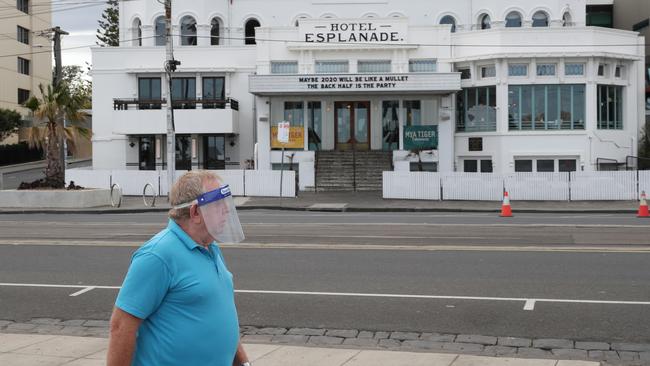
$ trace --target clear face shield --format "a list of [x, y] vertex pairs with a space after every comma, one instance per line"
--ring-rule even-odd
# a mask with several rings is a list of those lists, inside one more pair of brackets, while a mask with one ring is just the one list
[[187, 207], [196, 203], [198, 207], [207, 229], [211, 236], [219, 243], [237, 244], [245, 239], [243, 231], [230, 190], [229, 186], [225, 185], [215, 190], [204, 193], [197, 197], [197, 199], [189, 203], [175, 207], [178, 208]]

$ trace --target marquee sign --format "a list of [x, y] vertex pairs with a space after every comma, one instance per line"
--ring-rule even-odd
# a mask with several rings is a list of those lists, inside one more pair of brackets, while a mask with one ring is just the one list
[[401, 18], [379, 19], [369, 18], [367, 19], [310, 19], [300, 20], [299, 25], [299, 31], [301, 40], [308, 43], [368, 43], [391, 44], [402, 44], [407, 42], [408, 24], [406, 19]]
[[394, 73], [386, 74], [315, 74], [293, 75], [249, 75], [249, 91], [257, 95], [318, 94], [381, 93], [407, 93], [412, 92], [416, 93], [425, 92], [449, 93], [460, 90], [460, 73], [412, 73], [408, 74]]

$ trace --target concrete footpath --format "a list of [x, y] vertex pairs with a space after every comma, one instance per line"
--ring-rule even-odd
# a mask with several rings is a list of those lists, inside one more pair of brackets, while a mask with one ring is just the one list
[[[495, 201], [435, 201], [383, 199], [382, 192], [300, 192], [299, 196], [294, 198], [252, 197], [236, 197], [235, 201], [239, 210], [263, 209], [272, 210], [338, 212], [499, 212], [501, 208], [501, 202]], [[634, 201], [523, 201], [511, 200], [513, 213], [614, 213], [637, 214], [639, 202]], [[120, 207], [103, 207], [83, 209], [6, 209], [0, 208], [0, 213], [120, 213], [165, 212], [170, 208], [166, 197], [157, 197], [155, 207], [146, 206], [142, 197], [124, 196]], [[147, 196], [147, 202], [151, 205], [152, 198]]]
[[[599, 366], [599, 362], [543, 359], [529, 359], [464, 355], [448, 353], [431, 353], [401, 352], [382, 350], [366, 350], [339, 348], [301, 347], [285, 345], [255, 344], [244, 345], [254, 366], [275, 366], [298, 365], [325, 366], [463, 366]], [[76, 337], [51, 335], [17, 334], [0, 334], [0, 365], [21, 366], [94, 366], [105, 365], [107, 344], [107, 338]]]

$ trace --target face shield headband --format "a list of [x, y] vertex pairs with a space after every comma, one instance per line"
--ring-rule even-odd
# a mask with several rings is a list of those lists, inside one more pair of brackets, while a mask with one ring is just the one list
[[207, 229], [211, 236], [219, 243], [229, 243], [233, 244], [241, 242], [245, 238], [243, 232], [229, 186], [225, 185], [217, 189], [199, 195], [196, 199], [190, 202], [173, 207], [176, 208], [183, 208], [196, 204], [198, 207]]

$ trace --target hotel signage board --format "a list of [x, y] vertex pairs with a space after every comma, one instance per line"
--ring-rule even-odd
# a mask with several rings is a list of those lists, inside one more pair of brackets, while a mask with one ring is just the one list
[[422, 92], [451, 93], [460, 90], [460, 78], [459, 73], [413, 73], [407, 74], [389, 73], [387, 74], [315, 74], [293, 75], [250, 75], [249, 80], [249, 91], [255, 95], [310, 94], [319, 94], [378, 93], [411, 92], [418, 93]]
[[299, 25], [299, 32], [301, 41], [308, 43], [360, 43], [383, 44], [403, 44], [407, 42], [408, 22], [406, 18], [391, 18], [387, 19], [369, 18], [363, 19], [308, 19], [300, 20]]

